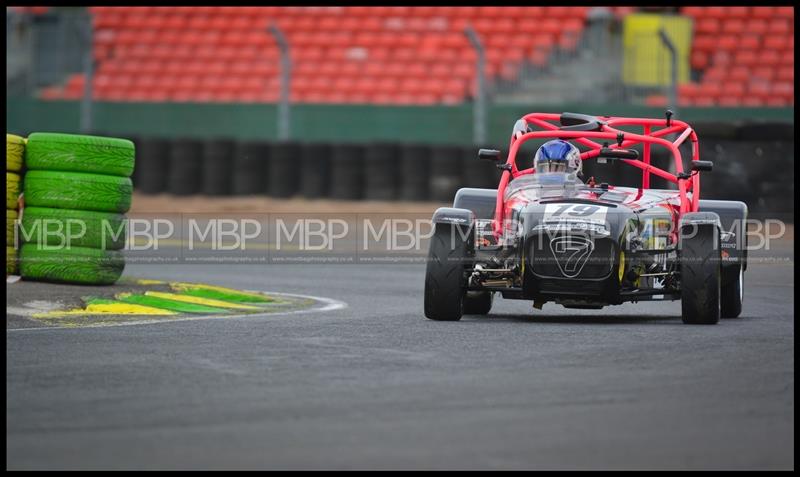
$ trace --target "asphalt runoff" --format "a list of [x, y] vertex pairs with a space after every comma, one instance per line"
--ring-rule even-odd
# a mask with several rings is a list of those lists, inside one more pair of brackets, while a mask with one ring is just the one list
[[794, 469], [794, 244], [788, 243], [777, 253], [788, 260], [752, 261], [746, 274], [743, 316], [712, 326], [682, 325], [679, 302], [626, 304], [597, 311], [567, 309], [551, 304], [535, 311], [528, 302], [497, 299], [489, 317], [466, 316], [459, 322], [433, 322], [422, 314], [423, 265], [129, 265], [125, 275], [169, 280], [198, 281], [237, 288], [321, 296], [347, 302], [347, 308], [326, 312], [99, 328], [7, 330], [7, 469]]

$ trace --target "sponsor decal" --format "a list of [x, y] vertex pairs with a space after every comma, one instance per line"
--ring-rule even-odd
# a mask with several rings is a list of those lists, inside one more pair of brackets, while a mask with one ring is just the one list
[[562, 274], [569, 279], [578, 276], [594, 250], [594, 243], [590, 238], [580, 235], [569, 235], [553, 238], [550, 242], [550, 248], [554, 258]]
[[467, 219], [455, 217], [450, 217], [445, 216], [437, 218], [437, 220], [453, 222], [462, 223], [466, 223]]

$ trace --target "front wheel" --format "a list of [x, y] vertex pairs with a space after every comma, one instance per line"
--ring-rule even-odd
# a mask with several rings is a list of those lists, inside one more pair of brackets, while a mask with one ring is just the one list
[[721, 274], [721, 255], [718, 247], [719, 239], [718, 228], [711, 226], [700, 227], [691, 237], [681, 237], [681, 293], [682, 319], [685, 324], [717, 324], [720, 318]]
[[469, 237], [463, 238], [457, 225], [436, 224], [436, 229], [431, 239], [426, 270], [424, 302], [424, 311], [427, 318], [440, 321], [455, 321], [460, 320], [464, 311], [462, 305], [466, 289], [465, 268], [470, 258]]

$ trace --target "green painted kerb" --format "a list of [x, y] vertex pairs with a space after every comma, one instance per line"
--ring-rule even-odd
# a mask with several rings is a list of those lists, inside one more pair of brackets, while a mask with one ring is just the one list
[[274, 301], [274, 300], [267, 297], [260, 297], [230, 292], [224, 292], [215, 290], [201, 289], [194, 289], [190, 288], [182, 291], [181, 294], [186, 295], [232, 302], [247, 303], [268, 303]]
[[121, 302], [136, 304], [169, 310], [181, 313], [204, 314], [226, 314], [231, 312], [231, 310], [203, 305], [183, 302], [156, 297], [134, 294], [129, 295], [121, 295], [117, 297]]

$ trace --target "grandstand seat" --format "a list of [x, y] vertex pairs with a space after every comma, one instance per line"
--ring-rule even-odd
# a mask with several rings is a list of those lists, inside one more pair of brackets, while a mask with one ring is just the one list
[[731, 107], [741, 106], [742, 99], [738, 96], [721, 96], [717, 102], [718, 106]]
[[728, 34], [741, 34], [746, 31], [745, 27], [745, 23], [743, 20], [735, 19], [730, 19], [723, 22], [722, 27], [722, 32]]
[[747, 96], [742, 99], [742, 106], [753, 107], [761, 107], [765, 104], [764, 100], [760, 97]]
[[[298, 101], [353, 102], [390, 102], [394, 104], [454, 103], [465, 100], [475, 86], [475, 53], [462, 29], [471, 24], [482, 36], [487, 49], [487, 79], [491, 82], [499, 78], [514, 81], [525, 61], [544, 68], [556, 51], [573, 51], [578, 45], [590, 6], [516, 6], [513, 12], [502, 6], [460, 7], [351, 6], [345, 7], [144, 7], [90, 7], [95, 23], [94, 44], [98, 64], [95, 82], [98, 97], [134, 100], [213, 101], [275, 101], [280, 68], [278, 47], [266, 28], [273, 22], [283, 29], [291, 44], [293, 75], [292, 98]], [[793, 100], [793, 66], [792, 7], [727, 7], [683, 7], [680, 12], [696, 20], [690, 56], [692, 68], [701, 73], [703, 84], [682, 89], [681, 100], [702, 104], [745, 102], [741, 85], [763, 84], [778, 91], [782, 103]], [[78, 92], [77, 83], [68, 83], [64, 88], [47, 90], [50, 97]], [[637, 9], [630, 7], [614, 7], [610, 10], [619, 18]], [[756, 99], [767, 105], [767, 98], [759, 95]], [[153, 86], [152, 77], [162, 78]], [[654, 105], [660, 98], [649, 98]]]
[[768, 19], [775, 17], [775, 8], [771, 6], [756, 6], [751, 8], [750, 13], [751, 17], [755, 18]]
[[740, 37], [739, 48], [745, 50], [758, 50], [760, 46], [761, 41], [761, 37], [757, 35], [744, 35]]
[[781, 57], [776, 51], [772, 50], [762, 50], [758, 56], [757, 61], [757, 65], [765, 67], [775, 67], [781, 63]]
[[713, 18], [700, 18], [695, 25], [695, 34], [717, 34], [720, 30], [720, 25], [718, 20]]
[[764, 38], [764, 45], [765, 49], [776, 50], [780, 51], [788, 48], [789, 42], [789, 38], [779, 35], [769, 35]]
[[794, 67], [782, 67], [777, 69], [777, 73], [776, 78], [777, 80], [784, 81], [793, 82], [794, 78], [793, 74], [794, 74]]

